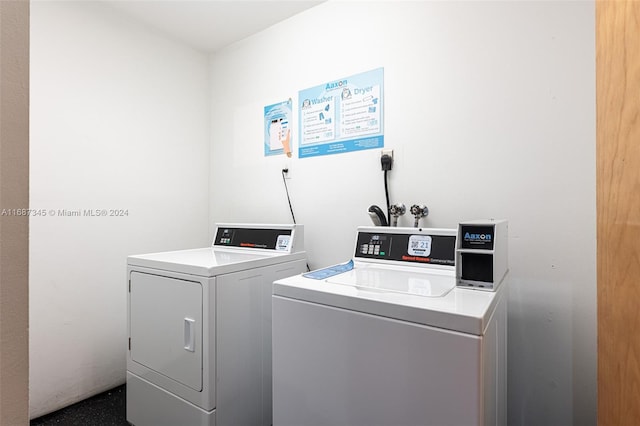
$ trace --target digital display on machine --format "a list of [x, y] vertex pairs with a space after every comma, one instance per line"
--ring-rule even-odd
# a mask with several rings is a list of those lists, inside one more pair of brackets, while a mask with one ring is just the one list
[[409, 241], [407, 249], [408, 254], [415, 256], [421, 256], [426, 257], [430, 256], [431, 250], [432, 237], [428, 235], [412, 235], [409, 237]]
[[287, 251], [290, 247], [292, 230], [288, 229], [227, 228], [218, 228], [214, 242], [214, 246], [239, 247], [266, 249], [281, 251]]
[[456, 236], [451, 236], [416, 234], [382, 234], [367, 232], [359, 232], [355, 257], [364, 258], [389, 260], [446, 265], [455, 265]]

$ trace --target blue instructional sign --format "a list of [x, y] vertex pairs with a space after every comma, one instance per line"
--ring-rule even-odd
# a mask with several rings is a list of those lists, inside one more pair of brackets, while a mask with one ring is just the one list
[[290, 98], [289, 100], [264, 107], [264, 130], [265, 134], [264, 143], [264, 152], [265, 156], [286, 154], [288, 158], [291, 157], [291, 136], [290, 127], [292, 111], [292, 102]]
[[325, 155], [384, 147], [383, 126], [383, 67], [374, 70], [326, 83], [299, 92], [299, 158]]

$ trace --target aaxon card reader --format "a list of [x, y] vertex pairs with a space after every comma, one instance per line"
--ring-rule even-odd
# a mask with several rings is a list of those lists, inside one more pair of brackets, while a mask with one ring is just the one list
[[462, 222], [458, 225], [458, 231], [456, 253], [456, 286], [465, 288], [489, 291], [496, 291], [508, 272], [507, 253], [508, 221], [490, 219], [488, 220], [477, 220]]

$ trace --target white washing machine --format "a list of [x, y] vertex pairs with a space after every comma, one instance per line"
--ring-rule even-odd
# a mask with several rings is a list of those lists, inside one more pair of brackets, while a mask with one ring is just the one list
[[273, 426], [347, 425], [351, 426], [506, 425], [507, 324], [506, 302], [506, 284], [499, 285], [494, 292], [455, 287], [456, 229], [360, 227], [357, 233], [354, 259], [348, 263], [276, 281], [273, 288]]
[[268, 225], [218, 224], [212, 247], [197, 249], [132, 256], [128, 257], [128, 319], [129, 347], [127, 361], [127, 420], [137, 426], [197, 426], [252, 425], [267, 426], [272, 424], [271, 351], [271, 297], [273, 281], [300, 273], [307, 269], [302, 225]]

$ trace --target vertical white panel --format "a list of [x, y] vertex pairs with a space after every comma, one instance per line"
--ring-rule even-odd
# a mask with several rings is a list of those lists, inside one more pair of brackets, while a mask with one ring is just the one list
[[262, 287], [270, 287], [263, 267], [253, 270], [238, 272], [217, 277], [216, 296], [218, 303], [216, 310], [217, 338], [217, 366], [216, 370], [217, 396], [217, 420], [222, 424], [261, 425], [262, 391], [262, 358], [264, 354], [262, 338], [262, 322], [264, 316], [271, 313], [263, 311], [262, 294]]
[[463, 334], [382, 317], [273, 296], [273, 313], [274, 425], [288, 426], [335, 425], [365, 426], [376, 425], [482, 425], [482, 339], [478, 336]]
[[[126, 256], [130, 254], [208, 246], [208, 137], [208, 61], [206, 55], [166, 39], [129, 18], [123, 18], [102, 2], [69, 2], [47, 1], [31, 3], [31, 47], [30, 206], [47, 211], [48, 216], [30, 218], [30, 411], [33, 418], [125, 382], [126, 328]], [[85, 211], [106, 211], [106, 216], [85, 215]]]
[[239, 424], [249, 426], [271, 426], [272, 422], [272, 317], [271, 298], [273, 281], [300, 273], [306, 269], [304, 260], [291, 262], [218, 276], [216, 283], [216, 310], [217, 340], [216, 373], [217, 393], [216, 418], [220, 425]]

